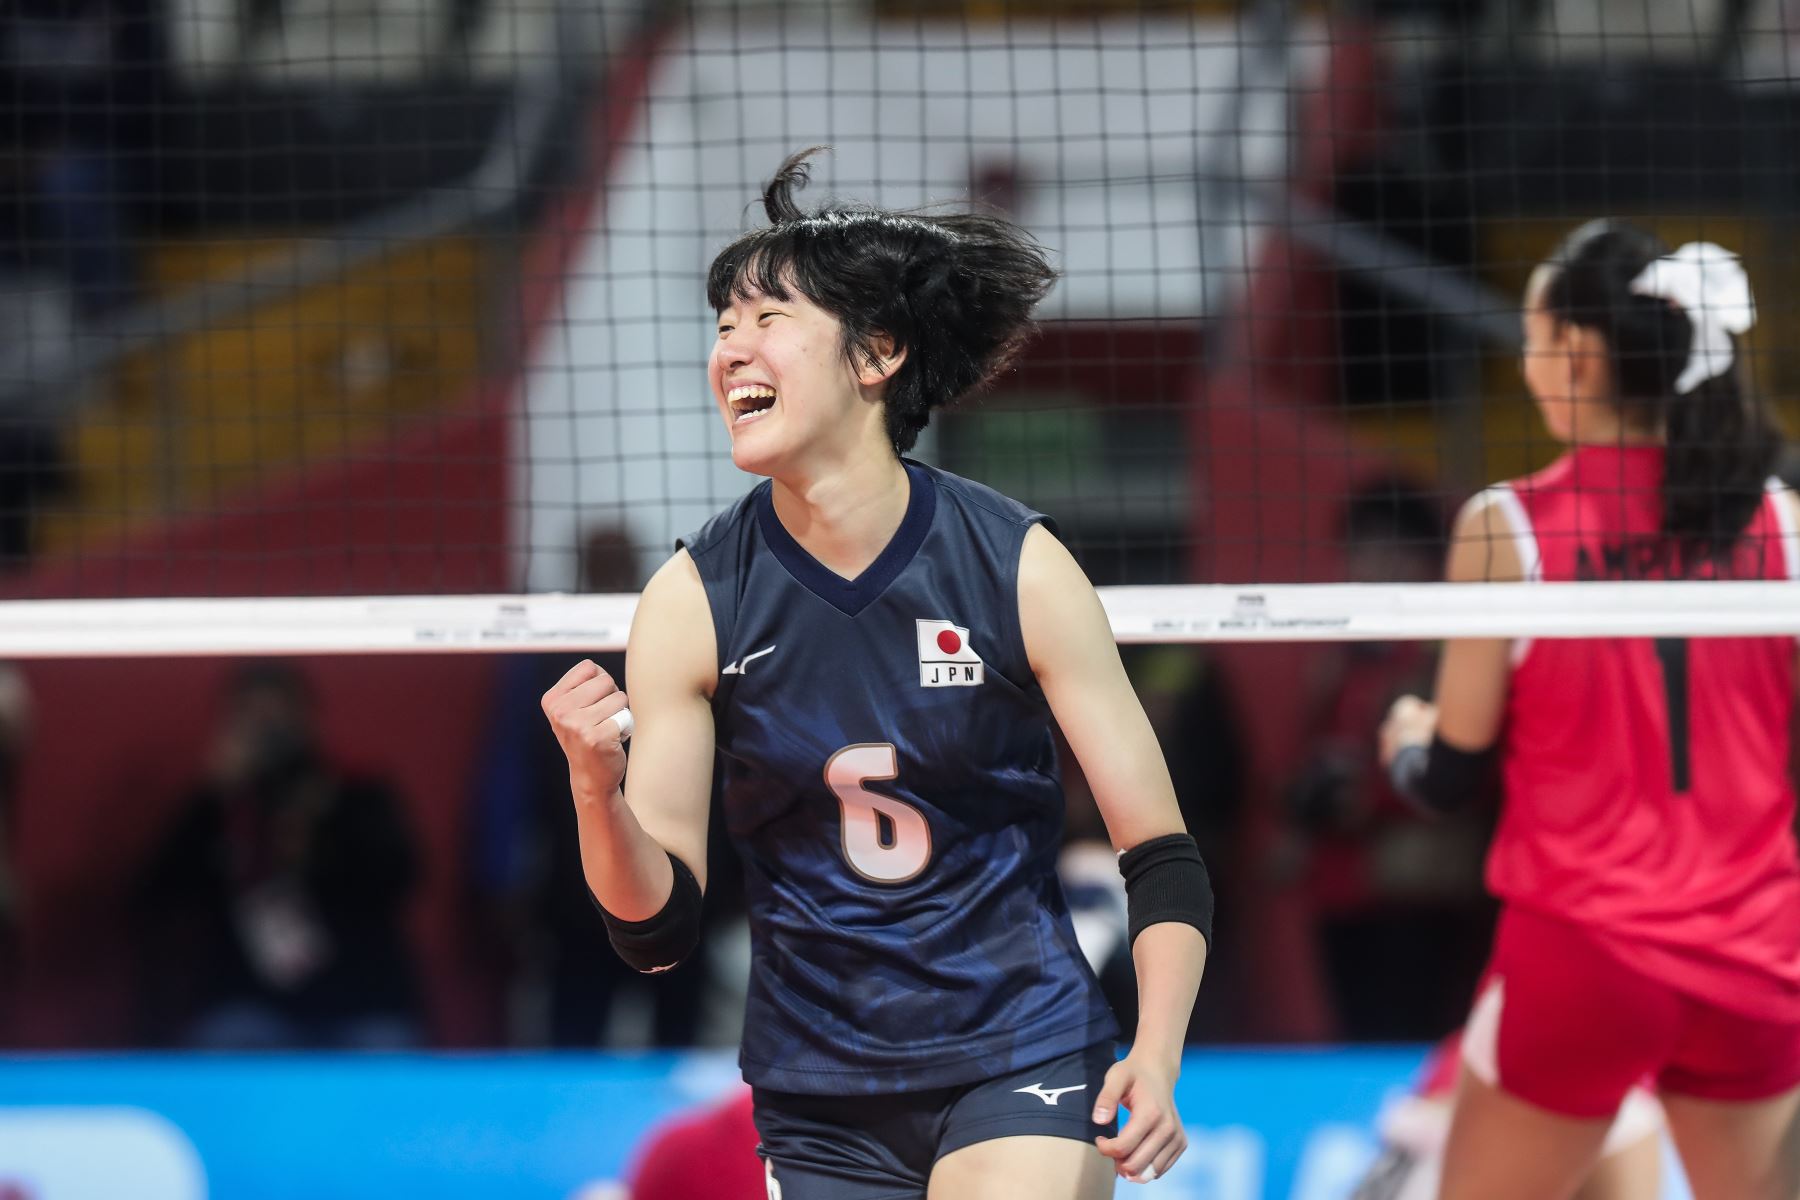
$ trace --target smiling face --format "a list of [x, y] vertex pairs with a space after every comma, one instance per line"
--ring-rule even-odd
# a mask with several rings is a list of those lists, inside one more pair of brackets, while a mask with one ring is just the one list
[[869, 397], [867, 389], [883, 377], [855, 369], [845, 352], [841, 323], [829, 313], [795, 291], [787, 301], [758, 293], [734, 298], [718, 316], [718, 333], [709, 360], [709, 379], [714, 398], [732, 438], [732, 460], [741, 470], [772, 477], [822, 451], [847, 450], [856, 440], [882, 428], [879, 397]]

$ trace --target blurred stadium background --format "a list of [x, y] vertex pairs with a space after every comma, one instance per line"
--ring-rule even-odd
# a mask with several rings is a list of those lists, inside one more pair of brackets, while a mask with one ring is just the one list
[[[728, 1085], [743, 933], [721, 901], [703, 964], [649, 991], [587, 961], [608, 952], [580, 893], [561, 780], [535, 698], [576, 647], [616, 650], [636, 590], [676, 537], [744, 490], [705, 390], [704, 268], [785, 152], [825, 142], [815, 190], [899, 206], [976, 199], [1014, 214], [1054, 250], [1065, 275], [1023, 364], [989, 396], [936, 422], [919, 453], [1053, 513], [1098, 585], [1420, 583], [1437, 576], [1447, 516], [1473, 490], [1554, 455], [1517, 377], [1518, 295], [1531, 268], [1575, 221], [1610, 213], [1741, 250], [1759, 294], [1752, 376], [1796, 427], [1800, 264], [1800, 7], [1791, 0], [1499, 0], [673, 3], [578, 0], [11, 0], [0, 23], [0, 653], [19, 660], [0, 680], [0, 1038], [0, 1186], [4, 1196], [601, 1195], [657, 1120]], [[1484, 818], [1421, 826], [1401, 816], [1373, 766], [1373, 727], [1390, 696], [1430, 678], [1431, 644], [1158, 639], [1185, 620], [1186, 593], [1131, 593], [1145, 622], [1127, 655], [1220, 886], [1222, 922], [1181, 1094], [1196, 1149], [1162, 1188], [1170, 1200], [1343, 1197], [1373, 1151], [1375, 1113], [1467, 1005], [1493, 913], [1479, 885]], [[288, 942], [176, 871], [195, 800], [225, 772], [294, 769], [297, 742], [332, 785], [379, 795], [380, 830], [309, 829], [303, 853], [390, 880], [358, 911], [386, 914], [388, 992], [337, 995], [327, 1008], [397, 1021], [383, 1057], [289, 1045], [287, 1054], [195, 1058], [195, 1020], [219, 994], [216, 939]], [[350, 598], [346, 606], [88, 607], [73, 601]], [[1100, 886], [1084, 913], [1104, 959], [1112, 897]], [[1074, 781], [1071, 837], [1095, 833]], [[247, 668], [246, 655], [314, 652]]]

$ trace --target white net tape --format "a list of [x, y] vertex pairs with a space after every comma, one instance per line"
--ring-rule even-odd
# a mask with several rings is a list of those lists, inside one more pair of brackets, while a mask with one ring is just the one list
[[[1800, 582], [1660, 582], [1638, 583], [1339, 585], [1207, 585], [1101, 588], [1101, 598], [1120, 643], [1436, 640], [1455, 637], [1696, 637], [1800, 634]], [[174, 599], [8, 602], [0, 605], [0, 658], [545, 651], [596, 652], [624, 648], [637, 595], [532, 595], [299, 599]]]

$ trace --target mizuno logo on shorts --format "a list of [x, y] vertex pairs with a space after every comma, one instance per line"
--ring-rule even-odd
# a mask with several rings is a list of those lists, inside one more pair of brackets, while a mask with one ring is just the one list
[[1071, 1092], [1085, 1090], [1086, 1085], [1076, 1085], [1062, 1088], [1048, 1089], [1043, 1088], [1041, 1084], [1035, 1084], [1013, 1090], [1017, 1093], [1022, 1093], [1035, 1096], [1042, 1100], [1048, 1106], [1056, 1106], [1061, 1096]]

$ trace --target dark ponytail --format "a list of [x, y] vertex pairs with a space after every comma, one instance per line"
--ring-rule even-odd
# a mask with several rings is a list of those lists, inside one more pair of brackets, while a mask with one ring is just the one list
[[1033, 331], [1032, 312], [1057, 279], [1043, 247], [1015, 223], [984, 213], [894, 212], [833, 201], [808, 214], [793, 197], [810, 179], [809, 159], [823, 148], [815, 147], [787, 158], [763, 192], [763, 205], [770, 225], [741, 236], [717, 255], [708, 273], [708, 300], [716, 312], [756, 292], [787, 301], [794, 290], [833, 315], [842, 325], [846, 356], [869, 365], [879, 361], [874, 341], [885, 333], [907, 357], [888, 383], [885, 398], [886, 431], [898, 454], [911, 449], [933, 410], [987, 386], [1011, 364]]
[[1757, 511], [1780, 452], [1780, 433], [1767, 407], [1743, 387], [1735, 345], [1732, 368], [1680, 394], [1675, 387], [1687, 364], [1694, 337], [1694, 325], [1683, 309], [1663, 298], [1635, 293], [1631, 285], [1651, 263], [1669, 252], [1652, 234], [1622, 221], [1605, 220], [1588, 223], [1570, 235], [1546, 263], [1553, 273], [1542, 294], [1543, 307], [1554, 319], [1600, 332], [1608, 348], [1616, 404], [1626, 424], [1647, 431], [1662, 430], [1665, 445], [1661, 528], [1685, 574], [1730, 556]]

